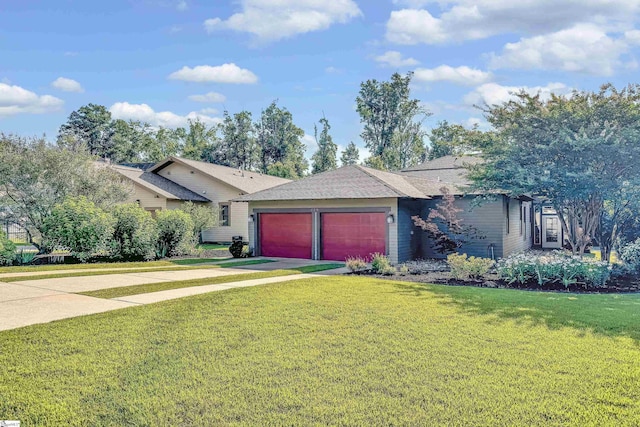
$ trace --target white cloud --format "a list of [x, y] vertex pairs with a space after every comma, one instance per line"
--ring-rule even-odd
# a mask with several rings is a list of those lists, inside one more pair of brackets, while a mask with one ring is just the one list
[[206, 103], [222, 103], [226, 100], [225, 96], [219, 93], [215, 92], [209, 92], [205, 94], [201, 94], [191, 95], [187, 98], [192, 101]]
[[625, 36], [626, 41], [627, 41], [631, 44], [636, 45], [640, 45], [640, 30], [632, 30], [625, 32], [624, 36]]
[[16, 85], [11, 85], [4, 83], [0, 83], [0, 117], [24, 113], [37, 114], [53, 112], [60, 110], [64, 104], [64, 101], [51, 95], [40, 95]]
[[[480, 39], [499, 34], [510, 33], [529, 35], [540, 35], [559, 31], [581, 23], [597, 24], [609, 32], [629, 29], [640, 12], [640, 0], [528, 0], [512, 1], [482, 0], [442, 0], [422, 1], [410, 0], [395, 3], [408, 4], [409, 8], [392, 11], [387, 24], [386, 38], [392, 42], [402, 44], [441, 44], [466, 40]], [[436, 5], [428, 10], [419, 8], [427, 5]]]
[[418, 65], [420, 62], [413, 58], [404, 58], [400, 52], [396, 51], [388, 51], [374, 58], [376, 61], [384, 65], [396, 68]]
[[336, 67], [330, 66], [325, 68], [325, 72], [329, 74], [340, 74], [344, 71], [341, 69]]
[[414, 75], [416, 81], [431, 82], [436, 82], [443, 81], [465, 86], [474, 86], [486, 83], [492, 80], [492, 74], [487, 72], [465, 66], [456, 67], [456, 68], [446, 65], [442, 65], [432, 69], [419, 68], [415, 70]]
[[207, 124], [215, 124], [220, 122], [219, 118], [196, 112], [191, 112], [186, 115], [182, 116], [169, 111], [157, 112], [152, 109], [148, 104], [131, 104], [127, 102], [116, 102], [109, 109], [113, 118], [117, 119], [142, 121], [148, 123], [152, 126], [160, 126], [170, 128], [182, 127], [188, 125], [188, 120], [191, 119], [193, 120], [198, 119]]
[[592, 24], [580, 24], [571, 28], [550, 34], [521, 39], [519, 42], [506, 44], [500, 56], [494, 56], [491, 62], [492, 67], [497, 68], [560, 70], [574, 72], [580, 72], [598, 75], [612, 75], [621, 62], [619, 57], [628, 50], [628, 45], [624, 40], [611, 38], [600, 28]]
[[176, 8], [177, 10], [183, 12], [181, 11], [186, 11], [188, 8], [188, 4], [185, 0], [181, 0], [177, 2]]
[[206, 115], [215, 115], [219, 113], [219, 112], [217, 109], [213, 108], [204, 108], [200, 110], [200, 113]]
[[514, 99], [514, 94], [522, 90], [532, 95], [539, 94], [542, 99], [549, 99], [552, 93], [559, 95], [569, 94], [570, 90], [564, 83], [550, 83], [545, 86], [540, 86], [530, 87], [524, 86], [520, 87], [516, 86], [503, 86], [496, 83], [487, 83], [480, 86], [473, 91], [464, 96], [464, 102], [468, 105], [482, 105], [486, 104], [490, 106], [507, 102]]
[[242, 11], [234, 14], [225, 20], [218, 18], [207, 19], [204, 23], [205, 28], [208, 33], [223, 29], [252, 33], [261, 41], [274, 41], [309, 32], [325, 30], [335, 23], [346, 23], [362, 14], [356, 3], [352, 0], [240, 0]]
[[226, 63], [218, 66], [202, 65], [191, 68], [186, 66], [179, 70], [169, 75], [169, 79], [193, 82], [211, 82], [222, 83], [245, 84], [252, 84], [257, 82], [258, 78], [254, 73], [247, 69], [240, 68], [235, 63]]
[[61, 77], [59, 77], [51, 83], [51, 86], [62, 91], [68, 92], [72, 92], [81, 93], [85, 91], [78, 81], [72, 79]]

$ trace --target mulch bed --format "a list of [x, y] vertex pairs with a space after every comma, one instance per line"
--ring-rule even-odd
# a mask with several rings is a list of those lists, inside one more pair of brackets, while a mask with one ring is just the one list
[[419, 283], [424, 283], [439, 284], [453, 286], [468, 286], [489, 288], [514, 289], [537, 291], [583, 293], [633, 293], [640, 292], [640, 278], [633, 276], [623, 276], [610, 279], [609, 283], [603, 287], [595, 288], [594, 287], [586, 288], [580, 284], [572, 285], [566, 288], [560, 283], [550, 283], [540, 286], [536, 282], [523, 284], [515, 283], [510, 284], [505, 281], [500, 279], [496, 274], [489, 274], [485, 280], [460, 280], [452, 279], [448, 272], [435, 272], [419, 274], [409, 274], [381, 275], [370, 272], [361, 272], [357, 273], [346, 273], [348, 274], [369, 276], [382, 279]]

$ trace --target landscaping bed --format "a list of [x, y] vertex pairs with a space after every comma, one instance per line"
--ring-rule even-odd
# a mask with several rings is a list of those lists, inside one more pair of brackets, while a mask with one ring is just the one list
[[455, 254], [450, 255], [446, 260], [429, 259], [409, 262], [393, 267], [385, 256], [376, 254], [369, 265], [360, 260], [348, 260], [346, 265], [352, 269], [352, 274], [373, 276], [379, 278], [419, 283], [432, 283], [456, 286], [467, 286], [491, 288], [509, 288], [525, 290], [548, 291], [580, 293], [629, 293], [640, 292], [640, 276], [624, 265], [611, 265], [588, 258], [573, 257], [561, 251], [546, 252], [530, 251], [508, 257], [495, 263], [491, 260]]

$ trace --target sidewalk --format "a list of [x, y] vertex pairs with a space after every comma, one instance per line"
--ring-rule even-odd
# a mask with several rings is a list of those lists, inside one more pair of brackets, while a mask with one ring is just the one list
[[[243, 268], [179, 271], [134, 273], [118, 275], [82, 277], [37, 280], [11, 283], [0, 283], [0, 330], [7, 330], [35, 324], [141, 305], [234, 288], [245, 287], [346, 273], [346, 267], [314, 273], [240, 281], [221, 284], [190, 287], [122, 297], [111, 299], [104, 299], [75, 294], [74, 292], [169, 281], [234, 274], [242, 274], [265, 270], [267, 263], [254, 266], [263, 268], [251, 269], [251, 265]], [[272, 269], [291, 268], [295, 266], [310, 265], [314, 263], [307, 260], [285, 260], [268, 264]]]

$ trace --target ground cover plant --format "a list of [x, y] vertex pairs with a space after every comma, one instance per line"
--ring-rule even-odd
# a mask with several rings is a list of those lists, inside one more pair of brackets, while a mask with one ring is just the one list
[[319, 264], [321, 265], [308, 266], [289, 269], [283, 269], [231, 275], [217, 277], [155, 283], [97, 290], [95, 291], [82, 292], [83, 295], [101, 298], [115, 298], [146, 293], [189, 287], [229, 283], [241, 281], [293, 275], [317, 272], [338, 268], [342, 266], [341, 264]]
[[22, 420], [22, 425], [382, 425], [604, 425], [631, 426], [640, 424], [640, 295], [579, 295], [413, 284], [352, 276], [334, 276], [225, 291], [0, 332], [0, 358], [0, 412], [5, 418]]

